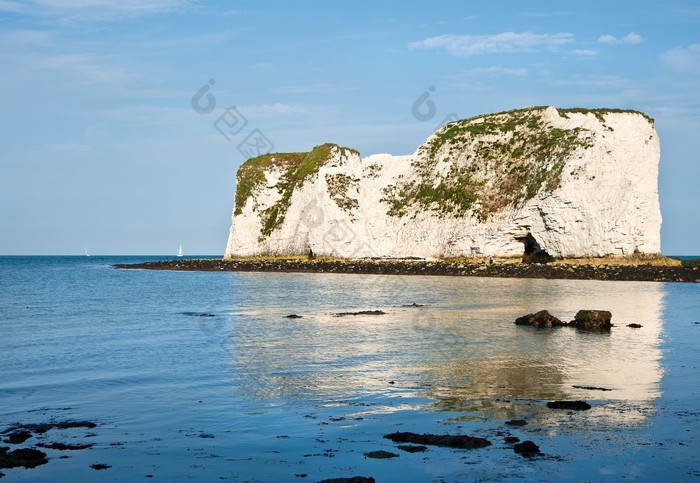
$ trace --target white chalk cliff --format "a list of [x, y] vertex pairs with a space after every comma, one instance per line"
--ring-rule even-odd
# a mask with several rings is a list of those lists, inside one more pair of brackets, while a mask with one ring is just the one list
[[590, 257], [660, 252], [660, 214], [657, 183], [660, 147], [652, 119], [634, 111], [569, 109], [536, 107], [476, 117], [447, 124], [428, 138], [413, 155], [397, 156], [377, 154], [362, 158], [357, 151], [328, 143], [308, 153], [269, 154], [248, 160], [239, 168], [233, 221], [224, 258], [264, 255], [306, 255], [311, 249], [316, 256], [449, 258], [454, 257], [521, 256], [526, 252], [545, 252], [554, 257]]

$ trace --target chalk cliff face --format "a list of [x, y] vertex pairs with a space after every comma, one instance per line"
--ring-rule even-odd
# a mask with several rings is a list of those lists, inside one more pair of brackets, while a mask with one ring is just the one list
[[634, 111], [563, 109], [545, 107], [516, 110], [452, 122], [434, 133], [413, 155], [401, 156], [378, 154], [363, 158], [354, 150], [330, 144], [319, 146], [309, 153], [272, 154], [250, 159], [239, 168], [233, 220], [225, 257], [264, 255], [305, 255], [311, 250], [318, 256], [349, 257], [418, 257], [429, 258], [511, 256], [544, 252], [555, 257], [602, 256], [660, 252], [660, 215], [657, 186], [659, 143], [651, 118]]

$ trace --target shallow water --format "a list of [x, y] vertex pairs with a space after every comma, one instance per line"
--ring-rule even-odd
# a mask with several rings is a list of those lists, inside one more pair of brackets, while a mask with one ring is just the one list
[[[334, 477], [373, 476], [378, 481], [443, 481], [531, 479], [612, 481], [626, 478], [679, 481], [699, 475], [700, 383], [696, 368], [700, 326], [700, 284], [324, 274], [175, 272], [111, 269], [110, 264], [144, 261], [142, 257], [0, 257], [0, 327], [3, 341], [0, 362], [0, 431], [12, 424], [86, 419], [99, 424], [95, 429], [52, 430], [15, 447], [30, 447], [38, 442], [95, 443], [91, 449], [72, 451], [46, 450], [50, 463], [31, 469], [4, 469], [4, 480], [131, 481], [151, 475], [154, 480], [313, 481]], [[543, 330], [514, 326], [515, 317], [544, 309], [566, 322], [581, 308], [611, 310], [615, 326], [610, 334], [593, 334], [566, 328]], [[464, 434], [488, 438], [492, 447], [470, 451], [431, 447], [424, 453], [406, 453], [382, 436], [397, 431]], [[536, 442], [545, 456], [524, 460], [503, 439], [506, 435]], [[583, 399], [594, 406], [584, 413], [546, 409], [548, 400]], [[400, 456], [385, 460], [365, 458], [364, 452], [386, 450]], [[386, 314], [336, 317], [334, 313], [381, 309]], [[522, 428], [503, 424], [510, 418], [528, 421]], [[99, 472], [89, 467], [97, 462], [112, 466]], [[610, 391], [583, 389], [574, 386], [602, 387]], [[639, 330], [625, 327], [632, 322], [643, 325]], [[303, 318], [284, 318], [294, 312]]]

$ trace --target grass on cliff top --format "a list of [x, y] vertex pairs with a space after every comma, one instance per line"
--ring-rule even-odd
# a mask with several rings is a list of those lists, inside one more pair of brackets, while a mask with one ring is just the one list
[[[416, 160], [413, 164], [419, 179], [413, 182], [401, 182], [384, 188], [382, 201], [389, 205], [388, 215], [400, 217], [419, 211], [433, 211], [439, 216], [463, 217], [472, 214], [481, 222], [508, 207], [519, 207], [540, 193], [550, 194], [561, 185], [563, 170], [567, 161], [577, 150], [590, 148], [594, 142], [594, 133], [582, 128], [565, 129], [551, 126], [542, 116], [547, 106], [536, 106], [477, 116], [449, 123], [435, 133], [434, 137], [421, 147], [424, 161]], [[653, 119], [641, 112], [621, 109], [587, 109], [577, 107], [557, 110], [560, 116], [568, 119], [571, 113], [593, 114], [605, 126], [605, 113], [633, 113], [641, 115], [653, 124]], [[441, 163], [451, 163], [446, 173]]]
[[604, 122], [603, 114], [611, 113], [629, 113], [638, 114], [642, 116], [652, 124], [654, 123], [654, 119], [645, 113], [640, 111], [628, 109], [606, 108], [587, 108], [576, 107], [572, 108], [557, 108], [557, 110], [561, 116], [568, 119], [567, 113], [580, 113], [585, 114], [592, 113], [602, 122]]
[[234, 215], [240, 215], [244, 207], [256, 190], [266, 182], [265, 171], [273, 167], [278, 168], [282, 173], [277, 186], [278, 192], [282, 195], [280, 199], [261, 213], [262, 228], [261, 233], [261, 241], [283, 223], [293, 193], [295, 189], [302, 186], [305, 180], [317, 173], [320, 168], [328, 161], [334, 148], [354, 154], [360, 154], [355, 150], [339, 146], [331, 142], [314, 147], [310, 152], [284, 153], [271, 153], [247, 160], [238, 170]]
[[482, 222], [507, 207], [519, 207], [541, 192], [551, 193], [560, 186], [563, 169], [568, 158], [580, 148], [585, 149], [593, 145], [593, 133], [582, 128], [564, 129], [552, 126], [543, 117], [544, 106], [508, 111], [456, 121], [446, 125], [419, 149], [423, 156], [413, 162], [418, 180], [388, 186], [384, 189], [382, 201], [389, 205], [388, 215], [400, 217], [419, 211], [433, 211], [439, 216], [463, 217], [471, 214]]
[[[653, 124], [654, 119], [644, 112], [631, 109], [607, 108], [586, 108], [582, 107], [560, 108], [555, 108], [560, 116], [568, 119], [567, 113], [593, 114], [600, 119], [602, 115], [610, 113], [626, 113], [639, 114]], [[487, 114], [482, 114], [460, 120], [454, 121], [448, 124], [458, 123], [464, 121], [472, 121], [493, 116], [497, 116], [505, 114], [515, 114], [534, 111], [544, 110], [551, 106], [532, 106], [523, 108], [503, 111]]]

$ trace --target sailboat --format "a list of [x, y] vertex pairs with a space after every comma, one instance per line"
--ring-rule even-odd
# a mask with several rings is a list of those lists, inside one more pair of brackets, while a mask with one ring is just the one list
[[179, 250], [177, 255], [178, 257], [182, 257], [183, 256], [182, 247], [180, 244]]
[[85, 254], [88, 258], [90, 255], [85, 247], [84, 251], [85, 249]]

